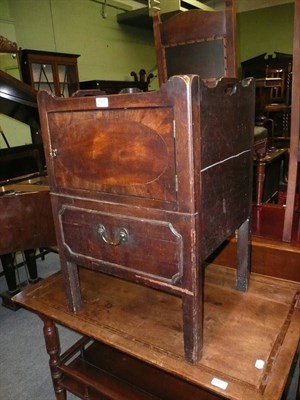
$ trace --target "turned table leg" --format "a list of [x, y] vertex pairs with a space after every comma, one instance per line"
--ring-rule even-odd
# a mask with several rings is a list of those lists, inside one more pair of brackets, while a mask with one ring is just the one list
[[237, 270], [236, 289], [240, 291], [247, 291], [249, 283], [250, 267], [250, 224], [249, 218], [238, 228], [237, 243]]
[[49, 355], [49, 362], [53, 385], [56, 397], [56, 400], [66, 400], [66, 391], [60, 386], [60, 382], [62, 378], [62, 372], [58, 368], [61, 362], [60, 357], [60, 343], [58, 331], [56, 326], [52, 319], [40, 316], [44, 323], [44, 327], [43, 329], [46, 348], [47, 352]]
[[265, 159], [263, 158], [259, 158], [258, 160], [256, 176], [256, 204], [257, 206], [261, 206], [263, 201], [263, 192], [265, 179], [266, 163]]

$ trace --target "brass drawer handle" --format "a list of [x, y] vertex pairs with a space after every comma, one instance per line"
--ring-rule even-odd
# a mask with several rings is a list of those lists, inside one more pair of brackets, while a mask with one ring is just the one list
[[126, 241], [128, 237], [128, 233], [126, 229], [124, 228], [120, 228], [118, 233], [119, 237], [115, 238], [112, 240], [108, 239], [107, 230], [105, 226], [101, 224], [97, 226], [97, 232], [100, 236], [103, 241], [108, 244], [112, 246], [117, 246]]

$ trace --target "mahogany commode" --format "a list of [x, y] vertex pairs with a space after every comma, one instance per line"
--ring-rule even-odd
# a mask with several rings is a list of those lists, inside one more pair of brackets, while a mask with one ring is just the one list
[[249, 218], [251, 205], [253, 116], [254, 112], [254, 83], [250, 80], [238, 81], [234, 79], [217, 80], [207, 85], [196, 75], [174, 76], [156, 92], [90, 97], [56, 98], [43, 91], [38, 93], [38, 100], [57, 238], [69, 309], [77, 312], [82, 305], [77, 265], [79, 265], [149, 286], [181, 297], [183, 308], [183, 325], [185, 356], [188, 361], [196, 362], [202, 354], [203, 279], [204, 261], [221, 243], [238, 229], [238, 258], [237, 289], [247, 290], [249, 271]]

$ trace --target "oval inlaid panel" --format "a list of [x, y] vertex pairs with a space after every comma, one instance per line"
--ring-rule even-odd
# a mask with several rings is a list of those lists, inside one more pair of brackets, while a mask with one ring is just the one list
[[[77, 117], [71, 125], [65, 127], [65, 133], [58, 138], [57, 148], [58, 154], [56, 161], [64, 170], [73, 175], [73, 179], [93, 182], [93, 184], [110, 185], [135, 185], [146, 184], [154, 181], [162, 175], [168, 166], [168, 151], [165, 141], [157, 131], [135, 120], [121, 121], [111, 118], [103, 118], [95, 120], [88, 119], [78, 122]], [[61, 126], [57, 131], [62, 132]]]

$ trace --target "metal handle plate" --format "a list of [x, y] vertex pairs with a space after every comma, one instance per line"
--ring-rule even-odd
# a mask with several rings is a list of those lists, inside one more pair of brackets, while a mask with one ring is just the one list
[[101, 239], [107, 244], [111, 246], [118, 246], [123, 242], [125, 242], [128, 238], [128, 231], [124, 228], [123, 227], [119, 229], [116, 235], [115, 234], [116, 237], [111, 240], [108, 235], [106, 227], [102, 224], [99, 224], [97, 228], [97, 232]]

